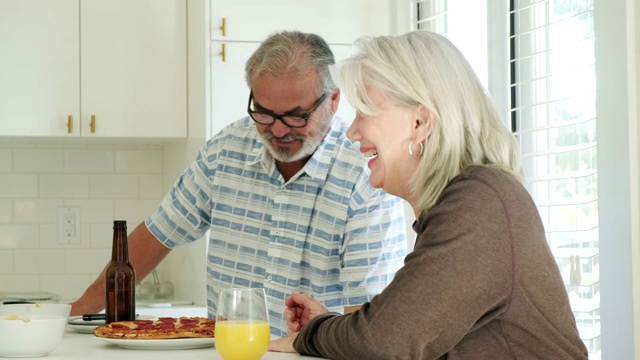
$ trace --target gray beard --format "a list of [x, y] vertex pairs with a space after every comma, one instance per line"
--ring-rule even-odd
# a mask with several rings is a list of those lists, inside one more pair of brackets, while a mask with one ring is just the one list
[[297, 161], [313, 154], [324, 138], [317, 139], [309, 138], [302, 136], [297, 136], [287, 135], [278, 139], [284, 141], [290, 141], [298, 139], [302, 141], [302, 147], [297, 152], [292, 154], [288, 153], [287, 148], [277, 148], [273, 146], [272, 141], [277, 138], [270, 132], [261, 134], [265, 146], [273, 158], [278, 161], [288, 163]]
[[281, 162], [288, 163], [300, 160], [312, 155], [319, 146], [327, 134], [331, 126], [331, 121], [330, 119], [324, 123], [322, 127], [318, 129], [318, 135], [314, 137], [298, 135], [287, 135], [278, 139], [285, 141], [290, 141], [298, 139], [302, 141], [302, 146], [295, 154], [289, 154], [286, 148], [275, 148], [272, 143], [272, 141], [277, 138], [270, 131], [260, 134], [264, 141], [265, 146], [273, 158]]

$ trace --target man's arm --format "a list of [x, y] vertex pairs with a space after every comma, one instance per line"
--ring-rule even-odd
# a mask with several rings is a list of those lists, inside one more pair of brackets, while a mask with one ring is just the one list
[[[129, 255], [130, 261], [135, 270], [137, 283], [146, 277], [166, 256], [171, 250], [158, 241], [152, 233], [147, 228], [143, 221], [128, 235]], [[87, 289], [81, 297], [72, 303], [71, 316], [77, 315], [97, 313], [103, 310], [105, 306], [105, 289], [104, 268], [98, 277]]]

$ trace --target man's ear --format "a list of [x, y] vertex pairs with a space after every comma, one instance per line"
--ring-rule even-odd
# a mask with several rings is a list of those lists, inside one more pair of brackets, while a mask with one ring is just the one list
[[433, 114], [428, 108], [421, 104], [419, 106], [418, 117], [415, 124], [416, 136], [416, 142], [423, 142], [428, 139], [431, 134], [433, 130], [434, 120]]
[[332, 115], [336, 113], [339, 105], [340, 97], [341, 94], [339, 88], [335, 88], [331, 94], [330, 96], [331, 104], [331, 111]]

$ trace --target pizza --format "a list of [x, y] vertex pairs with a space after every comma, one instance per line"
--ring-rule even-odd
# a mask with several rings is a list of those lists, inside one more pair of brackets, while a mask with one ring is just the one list
[[161, 317], [155, 320], [145, 320], [123, 321], [114, 322], [104, 325], [99, 326], [94, 329], [94, 334], [99, 337], [121, 339], [166, 339], [189, 338], [205, 338], [209, 337], [213, 338], [215, 333], [215, 320], [203, 317], [182, 317], [178, 318], [168, 317]]

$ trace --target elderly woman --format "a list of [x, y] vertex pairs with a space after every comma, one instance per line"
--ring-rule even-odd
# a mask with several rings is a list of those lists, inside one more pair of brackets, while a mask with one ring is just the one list
[[357, 44], [360, 53], [343, 62], [335, 73], [342, 90], [358, 113], [347, 134], [350, 139], [360, 143], [361, 151], [369, 160], [371, 185], [409, 201], [415, 213], [414, 229], [418, 235], [414, 251], [406, 257], [405, 264], [386, 289], [355, 313], [344, 315], [329, 312], [306, 294], [293, 293], [286, 301], [289, 336], [272, 342], [269, 350], [306, 354], [334, 359], [503, 359], [526, 358], [549, 359], [584, 359], [589, 355], [579, 336], [560, 273], [546, 241], [544, 229], [535, 205], [520, 181], [522, 171], [516, 139], [502, 123], [491, 99], [460, 52], [444, 37], [431, 32], [417, 31], [400, 36], [361, 39]]

